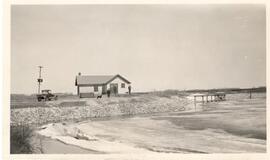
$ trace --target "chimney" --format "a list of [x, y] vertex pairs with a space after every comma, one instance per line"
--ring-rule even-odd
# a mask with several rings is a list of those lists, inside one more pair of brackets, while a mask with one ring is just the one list
[[79, 72], [78, 75], [81, 76], [81, 72]]

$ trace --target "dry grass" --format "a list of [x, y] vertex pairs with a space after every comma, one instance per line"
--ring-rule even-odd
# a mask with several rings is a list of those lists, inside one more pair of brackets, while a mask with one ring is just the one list
[[38, 102], [35, 95], [31, 95], [15, 94], [11, 94], [11, 102], [10, 106], [12, 109], [15, 108], [20, 108], [37, 107], [48, 107], [48, 105], [44, 102]]
[[20, 103], [11, 102], [11, 109], [18, 108], [27, 108], [31, 107], [29, 108], [36, 107], [48, 107], [50, 106], [43, 102], [18, 102]]
[[68, 102], [62, 102], [58, 105], [61, 107], [66, 107], [81, 106], [86, 106], [86, 101], [72, 101]]
[[10, 131], [10, 150], [11, 154], [28, 154], [33, 152], [33, 149], [30, 142], [31, 138], [33, 135], [33, 130], [28, 126], [21, 125], [19, 126], [11, 126]]
[[[11, 109], [18, 108], [24, 108], [41, 107], [51, 107], [45, 102], [38, 102], [36, 96], [37, 95], [33, 95], [15, 94], [11, 94], [10, 100], [11, 98], [11, 103], [10, 105]], [[57, 94], [59, 99], [64, 100], [75, 100], [79, 99], [76, 95], [66, 94]], [[78, 102], [78, 105], [76, 102], [75, 104], [71, 103], [66, 103], [60, 104], [61, 107], [70, 106], [85, 106], [85, 103], [81, 102]]]

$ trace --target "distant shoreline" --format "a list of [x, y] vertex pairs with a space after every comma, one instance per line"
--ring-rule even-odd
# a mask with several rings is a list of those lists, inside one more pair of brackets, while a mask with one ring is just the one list
[[[203, 89], [190, 89], [184, 90], [170, 89], [162, 90], [150, 91], [138, 92], [134, 92], [132, 93], [136, 95], [139, 94], [145, 94], [163, 92], [172, 92], [170, 91], [179, 92], [193, 93], [196, 92], [220, 92], [233, 93], [237, 93], [248, 92], [252, 90], [254, 92], [266, 92], [266, 86], [262, 86], [258, 87], [252, 87], [236, 88], [238, 87], [232, 88], [221, 88]], [[71, 95], [75, 96], [76, 94], [72, 92], [57, 92], [53, 94], [60, 95], [65, 95], [63, 96]], [[36, 93], [12, 93], [9, 95], [28, 95], [26, 96], [36, 95]]]

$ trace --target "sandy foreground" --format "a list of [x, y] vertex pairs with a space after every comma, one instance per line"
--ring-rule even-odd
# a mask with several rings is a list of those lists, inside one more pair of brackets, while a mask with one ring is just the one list
[[231, 99], [227, 101], [209, 103], [205, 105], [197, 106], [196, 111], [169, 113], [156, 114], [131, 117], [120, 117], [95, 120], [90, 120], [78, 123], [53, 123], [42, 126], [36, 132], [43, 137], [41, 140], [42, 152], [47, 154], [54, 153], [71, 153], [106, 154], [119, 154], [138, 153], [136, 154], [155, 153], [266, 153], [266, 102], [265, 97], [252, 99]]

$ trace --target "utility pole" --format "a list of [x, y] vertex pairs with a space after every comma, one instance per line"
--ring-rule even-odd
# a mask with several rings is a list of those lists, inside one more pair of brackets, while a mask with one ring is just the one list
[[40, 94], [40, 86], [43, 81], [43, 79], [41, 77], [41, 70], [43, 67], [42, 66], [38, 66], [39, 68], [39, 78], [37, 79], [38, 83], [38, 94]]

